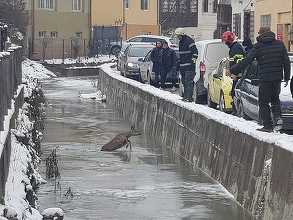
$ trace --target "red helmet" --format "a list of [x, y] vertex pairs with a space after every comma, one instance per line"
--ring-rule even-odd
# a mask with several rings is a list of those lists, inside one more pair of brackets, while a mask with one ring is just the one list
[[222, 36], [222, 42], [224, 42], [224, 43], [229, 45], [233, 43], [235, 41], [236, 37], [234, 33], [229, 31], [227, 31], [223, 33]]

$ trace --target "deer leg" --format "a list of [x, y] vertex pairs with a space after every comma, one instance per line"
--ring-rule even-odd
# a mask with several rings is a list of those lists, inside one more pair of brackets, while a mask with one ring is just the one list
[[130, 147], [130, 151], [132, 151], [132, 144], [130, 140], [128, 140], [129, 145]]

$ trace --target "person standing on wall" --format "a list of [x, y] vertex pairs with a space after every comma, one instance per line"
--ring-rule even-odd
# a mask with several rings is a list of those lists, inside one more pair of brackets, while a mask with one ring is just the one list
[[[279, 95], [281, 90], [281, 82], [284, 78], [287, 87], [290, 79], [290, 72], [291, 68], [287, 50], [283, 42], [276, 39], [276, 35], [270, 29], [270, 27], [261, 27], [258, 33], [257, 42], [246, 58], [231, 68], [231, 73], [234, 74], [241, 71], [256, 59], [258, 62], [258, 73], [260, 82], [259, 85], [259, 112], [260, 118], [263, 122], [263, 127], [257, 130], [265, 132], [273, 132], [274, 129], [279, 131], [282, 127], [281, 110]], [[272, 120], [271, 113], [273, 116], [274, 121]]]
[[[235, 34], [233, 32], [227, 31], [228, 32], [224, 32], [222, 36], [222, 42], [226, 44], [229, 48], [230, 68], [234, 65], [241, 61], [245, 57], [246, 53], [244, 49], [240, 43], [238, 42], [237, 42]], [[233, 82], [231, 94], [233, 99], [234, 99], [235, 93], [235, 88], [238, 81], [241, 77], [239, 74], [237, 75], [231, 75], [231, 77], [233, 80]], [[232, 114], [235, 115], [237, 114], [236, 108], [234, 103], [233, 101], [232, 108]]]
[[157, 87], [161, 86], [159, 84], [162, 68], [162, 43], [163, 42], [160, 41], [156, 42], [156, 47], [151, 51], [151, 55], [150, 58], [153, 64], [153, 68], [152, 70], [155, 74], [155, 87], [159, 88]]
[[196, 61], [198, 57], [198, 50], [193, 39], [186, 34], [184, 28], [177, 28], [175, 32], [175, 33], [180, 41], [179, 40], [179, 45], [180, 67], [180, 72], [183, 85], [184, 89], [183, 97], [183, 101], [192, 102], [193, 102], [193, 98], [194, 80], [193, 82], [196, 72], [195, 74]]
[[177, 57], [175, 51], [169, 47], [168, 43], [165, 41], [163, 41], [162, 60], [161, 82], [161, 86], [163, 89], [166, 88], [166, 84], [165, 86], [167, 76], [169, 76], [171, 80], [172, 86], [172, 91], [176, 91], [176, 87], [177, 75]]

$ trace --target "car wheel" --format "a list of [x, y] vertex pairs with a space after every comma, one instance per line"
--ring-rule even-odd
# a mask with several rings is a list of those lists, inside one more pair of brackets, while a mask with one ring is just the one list
[[207, 97], [209, 97], [207, 99], [208, 107], [215, 109], [217, 108], [217, 103], [216, 103], [212, 101], [210, 95], [209, 94], [209, 90], [208, 88], [208, 93]]
[[237, 106], [237, 114], [238, 116], [243, 118], [247, 120], [250, 120], [250, 118], [245, 114], [243, 105], [242, 101], [238, 101]]
[[114, 46], [111, 48], [111, 52], [110, 53], [115, 56], [117, 57], [121, 50], [121, 47], [119, 46]]
[[222, 91], [220, 95], [219, 106], [219, 110], [223, 112], [230, 113], [226, 108], [225, 105], [225, 100], [223, 92]]

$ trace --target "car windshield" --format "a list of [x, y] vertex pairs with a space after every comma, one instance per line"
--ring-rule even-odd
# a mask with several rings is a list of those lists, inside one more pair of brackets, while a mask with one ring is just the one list
[[131, 47], [129, 50], [128, 56], [133, 57], [145, 57], [148, 52], [153, 48], [151, 47]]
[[175, 44], [175, 45], [179, 44], [178, 38], [177, 40], [175, 39], [170, 38], [169, 41], [170, 39], [171, 44]]

